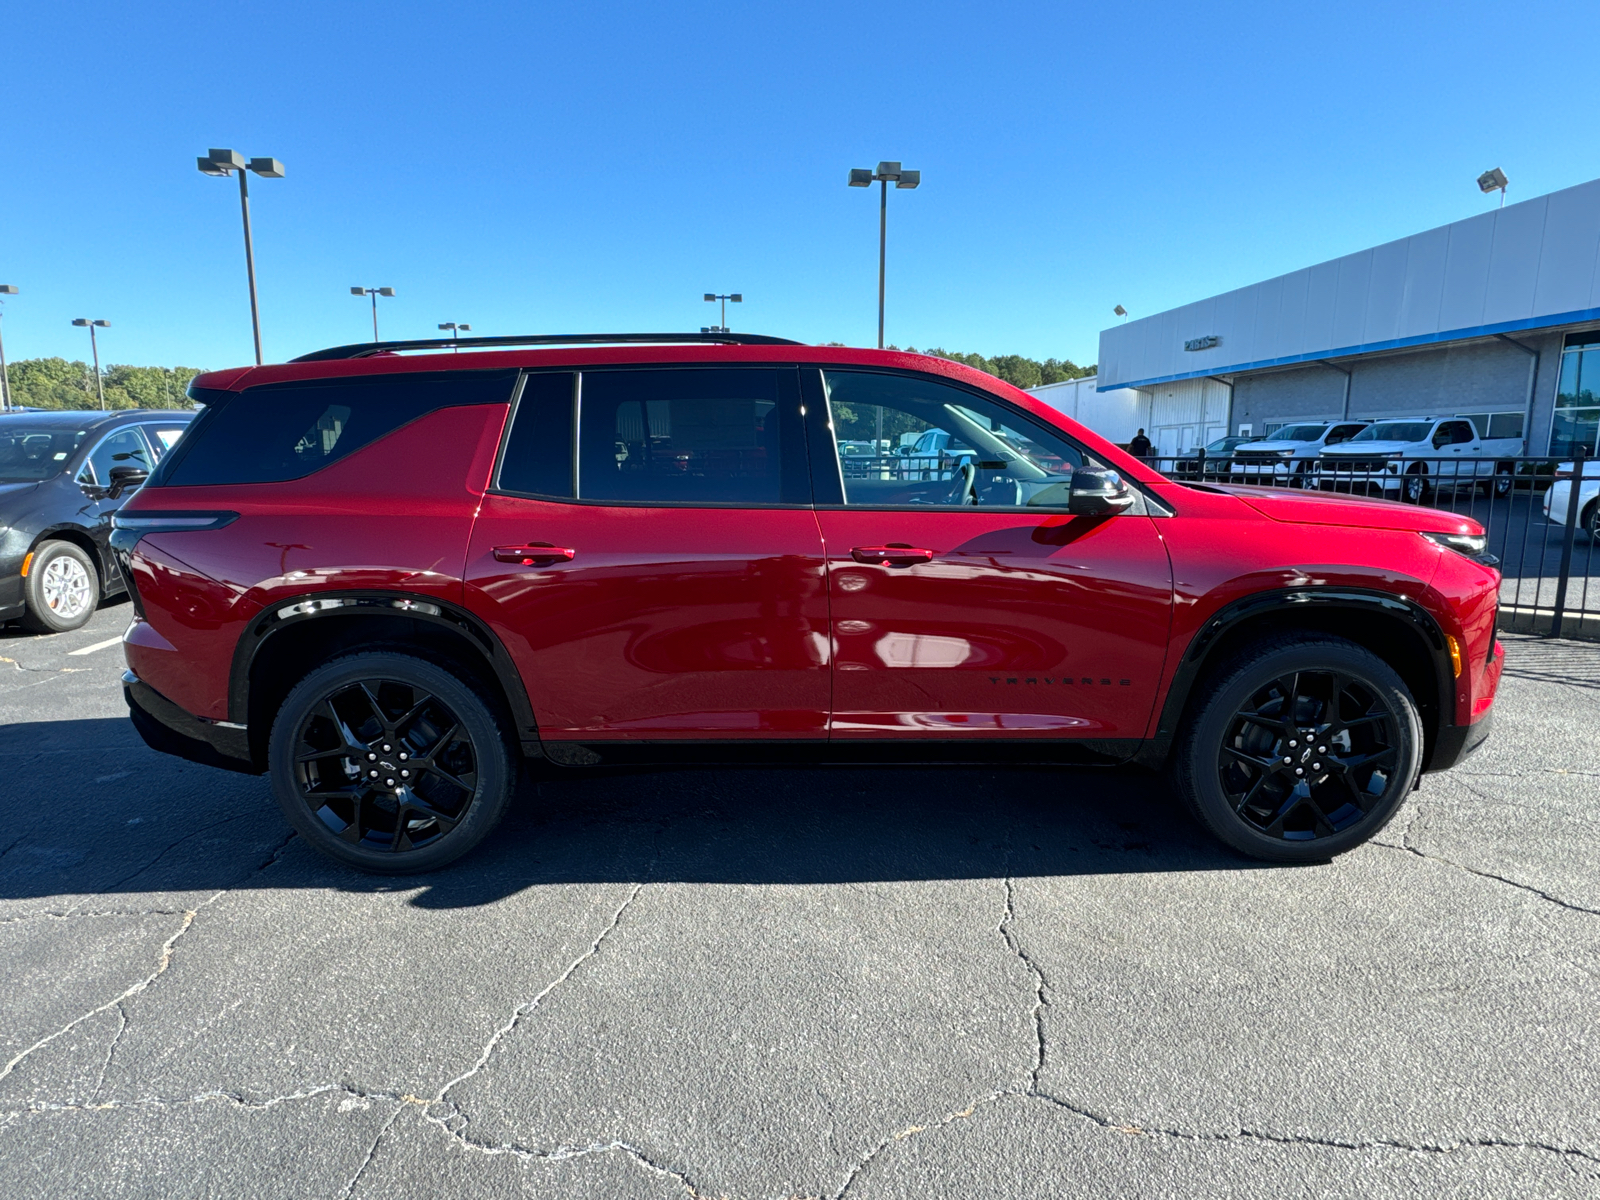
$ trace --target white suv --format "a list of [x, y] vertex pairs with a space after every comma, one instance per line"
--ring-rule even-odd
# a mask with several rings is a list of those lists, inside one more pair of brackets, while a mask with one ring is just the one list
[[1311, 477], [1314, 464], [1325, 447], [1346, 442], [1366, 428], [1367, 422], [1316, 423], [1293, 424], [1279, 428], [1265, 439], [1244, 443], [1233, 450], [1232, 477], [1245, 483], [1305, 485]]

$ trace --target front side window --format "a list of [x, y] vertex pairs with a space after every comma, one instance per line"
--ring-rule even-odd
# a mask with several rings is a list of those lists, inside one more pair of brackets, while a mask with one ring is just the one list
[[78, 475], [78, 483], [109, 487], [112, 482], [111, 469], [120, 466], [131, 466], [147, 472], [152, 468], [150, 452], [142, 436], [136, 427], [129, 427], [111, 434], [102, 440], [90, 453]]
[[932, 505], [1018, 507], [1037, 502], [1065, 505], [1063, 485], [1086, 460], [1082, 452], [1047, 427], [973, 393], [923, 378], [878, 373], [828, 370], [823, 377], [847, 504], [889, 507]]
[[683, 369], [592, 371], [581, 375], [579, 390], [577, 495], [581, 500], [633, 504], [684, 504], [757, 505], [810, 502], [793, 369]]
[[1363, 423], [1338, 425], [1329, 433], [1325, 445], [1335, 445], [1350, 440], [1364, 428]]
[[1313, 442], [1319, 440], [1328, 427], [1322, 424], [1303, 424], [1284, 427], [1277, 430], [1273, 440], [1297, 442]]

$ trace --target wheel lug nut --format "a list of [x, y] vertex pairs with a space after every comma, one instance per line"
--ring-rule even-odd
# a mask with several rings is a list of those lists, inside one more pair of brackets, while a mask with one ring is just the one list
[[1288, 742], [1290, 747], [1297, 747], [1297, 741], [1292, 739]]
[[391, 751], [391, 746], [388, 744], [384, 744], [382, 747], [383, 752], [387, 753]]
[[392, 787], [395, 785], [395, 781], [392, 777], [385, 780], [386, 786]]
[[379, 773], [376, 769], [369, 772], [369, 777], [374, 778], [378, 777]]
[[1288, 764], [1292, 762], [1292, 757], [1286, 756], [1283, 760], [1284, 764]]
[[406, 761], [409, 757], [406, 752], [401, 752], [399, 755], [399, 759], [402, 761]]
[[1327, 753], [1327, 747], [1325, 746], [1318, 746], [1318, 753]]
[[1313, 762], [1312, 766], [1313, 770], [1320, 770], [1321, 766], [1320, 762]]
[[1295, 772], [1297, 776], [1298, 775], [1303, 775], [1305, 771], [1301, 768], [1296, 768]]
[[378, 755], [374, 752], [370, 752], [367, 756], [369, 761], [375, 761]]
[[399, 775], [403, 778], [409, 778], [410, 773], [409, 770], [402, 770]]

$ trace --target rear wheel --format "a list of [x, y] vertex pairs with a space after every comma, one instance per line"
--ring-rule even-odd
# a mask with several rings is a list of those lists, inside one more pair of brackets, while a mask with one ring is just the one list
[[1176, 790], [1202, 825], [1228, 845], [1254, 858], [1284, 862], [1321, 862], [1365, 842], [1387, 824], [1413, 786], [1421, 765], [1422, 729], [1415, 702], [1398, 674], [1372, 653], [1341, 638], [1305, 634], [1247, 649], [1208, 680], [1175, 749], [1171, 776]]
[[34, 632], [47, 634], [65, 632], [80, 628], [90, 620], [96, 610], [100, 597], [98, 573], [88, 554], [75, 544], [63, 541], [46, 541], [33, 553], [25, 584], [25, 613], [20, 619], [24, 627]]
[[1511, 464], [1502, 463], [1497, 466], [1494, 477], [1491, 481], [1486, 481], [1483, 485], [1484, 494], [1498, 497], [1504, 497], [1510, 494], [1513, 488], [1515, 478]]
[[293, 827], [322, 853], [364, 871], [402, 874], [438, 869], [466, 853], [485, 837], [503, 815], [513, 787], [513, 765], [495, 706], [472, 684], [432, 662], [401, 653], [368, 652], [337, 659], [309, 673], [287, 696], [274, 721], [268, 750], [273, 794]]
[[1581, 521], [1583, 527], [1591, 542], [1600, 543], [1600, 499], [1590, 502], [1582, 514]]

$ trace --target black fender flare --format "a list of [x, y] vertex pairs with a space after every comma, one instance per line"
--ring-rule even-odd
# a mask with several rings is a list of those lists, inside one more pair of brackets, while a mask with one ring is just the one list
[[1211, 661], [1211, 655], [1226, 634], [1246, 622], [1270, 614], [1291, 613], [1299, 609], [1342, 609], [1384, 615], [1403, 622], [1421, 638], [1434, 665], [1438, 712], [1430, 746], [1436, 742], [1439, 732], [1452, 725], [1455, 680], [1446, 637], [1435, 618], [1416, 601], [1374, 589], [1305, 587], [1276, 589], [1243, 597], [1218, 608], [1192, 638], [1173, 675], [1154, 734], [1145, 741], [1134, 761], [1156, 769], [1164, 766], [1184, 716], [1192, 690]]
[[499, 684], [516, 725], [516, 733], [523, 755], [534, 758], [543, 755], [534, 711], [519, 672], [500, 639], [483, 621], [454, 603], [432, 596], [397, 591], [364, 589], [319, 591], [276, 599], [249, 621], [235, 645], [230, 669], [228, 703], [229, 720], [243, 727], [248, 720], [251, 670], [261, 651], [284, 629], [315, 620], [337, 619], [343, 615], [406, 617], [442, 627], [465, 637], [481, 654]]

